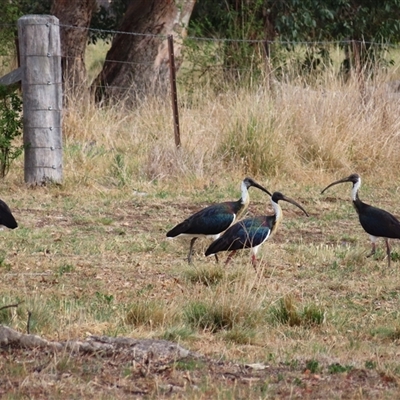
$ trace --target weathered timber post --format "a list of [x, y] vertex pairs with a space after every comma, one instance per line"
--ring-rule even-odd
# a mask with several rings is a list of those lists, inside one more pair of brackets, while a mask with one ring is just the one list
[[25, 182], [31, 185], [43, 185], [47, 183], [62, 183], [62, 129], [61, 125], [62, 103], [62, 87], [61, 52], [59, 26], [59, 21], [56, 17], [48, 15], [28, 15], [21, 17], [18, 21], [18, 30], [20, 57], [22, 73], [23, 111], [23, 139], [25, 147], [25, 157], [24, 174]]
[[173, 35], [168, 35], [167, 39], [168, 39], [169, 63], [171, 93], [173, 114], [174, 128], [175, 144], [178, 149], [181, 145], [180, 137], [180, 133], [179, 118], [178, 107], [177, 92], [176, 81], [175, 60], [173, 42]]

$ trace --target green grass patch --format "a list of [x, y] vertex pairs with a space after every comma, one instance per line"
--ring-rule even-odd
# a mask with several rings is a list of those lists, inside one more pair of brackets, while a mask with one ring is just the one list
[[330, 374], [334, 374], [348, 372], [352, 370], [353, 368], [353, 366], [349, 365], [342, 365], [338, 363], [333, 363], [335, 364], [330, 364], [328, 367], [328, 371]]
[[325, 320], [325, 311], [320, 307], [312, 304], [304, 307], [303, 310], [299, 310], [292, 296], [285, 296], [284, 298], [280, 299], [278, 305], [270, 307], [270, 315], [272, 322], [292, 326], [302, 326], [309, 327], [323, 324]]

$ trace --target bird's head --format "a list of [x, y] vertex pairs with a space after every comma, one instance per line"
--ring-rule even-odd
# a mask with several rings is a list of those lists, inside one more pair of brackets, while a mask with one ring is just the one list
[[321, 191], [321, 195], [322, 194], [329, 188], [337, 184], [349, 182], [353, 183], [353, 187], [357, 185], [360, 186], [361, 182], [361, 178], [358, 174], [354, 173], [347, 177], [333, 182], [326, 187]]
[[266, 193], [270, 196], [272, 196], [272, 194], [266, 189], [251, 178], [250, 177], [246, 177], [243, 181], [243, 185], [248, 189], [253, 186], [261, 190]]
[[306, 216], [310, 216], [309, 215], [303, 207], [298, 203], [294, 200], [284, 195], [280, 192], [274, 192], [271, 198], [271, 202], [276, 203], [276, 204], [281, 200], [288, 202], [296, 206], [302, 210]]

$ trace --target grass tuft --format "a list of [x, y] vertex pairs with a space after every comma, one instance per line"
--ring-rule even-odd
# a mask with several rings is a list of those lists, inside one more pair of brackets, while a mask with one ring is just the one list
[[347, 372], [353, 369], [354, 367], [350, 365], [342, 365], [338, 363], [333, 363], [335, 364], [330, 364], [328, 367], [328, 372], [331, 374], [342, 373]]
[[125, 323], [136, 327], [141, 326], [159, 327], [164, 324], [166, 316], [166, 312], [164, 304], [153, 300], [139, 300], [129, 306], [125, 318]]
[[277, 306], [271, 307], [270, 312], [273, 321], [278, 322], [276, 323], [292, 326], [301, 326], [310, 327], [316, 325], [322, 325], [325, 321], [325, 311], [316, 305], [308, 305], [301, 311], [299, 311], [292, 296], [286, 296], [280, 300]]
[[244, 323], [240, 326], [235, 326], [234, 328], [223, 333], [223, 338], [226, 342], [230, 342], [239, 345], [252, 345], [256, 344], [256, 340], [257, 336], [255, 330], [247, 327]]
[[301, 318], [294, 303], [294, 299], [290, 296], [286, 296], [280, 300], [277, 306], [273, 306], [270, 310], [273, 320], [280, 324], [287, 324], [290, 326], [299, 326], [301, 323]]
[[310, 305], [305, 307], [304, 308], [301, 314], [302, 325], [309, 326], [320, 325], [324, 323], [326, 319], [326, 312], [319, 307], [319, 306], [314, 305]]
[[219, 266], [211, 266], [213, 267], [208, 266], [196, 268], [187, 269], [184, 273], [185, 279], [193, 284], [199, 283], [208, 286], [216, 285], [222, 281], [225, 273], [224, 268], [218, 265]]
[[189, 303], [184, 310], [184, 319], [192, 328], [207, 331], [214, 333], [221, 330], [230, 330], [238, 323], [241, 317], [237, 312], [234, 307], [232, 307], [222, 304], [195, 301]]
[[306, 365], [306, 369], [310, 371], [310, 372], [314, 374], [318, 372], [319, 372], [320, 368], [320, 364], [319, 364], [318, 360], [313, 359], [308, 361], [307, 361]]

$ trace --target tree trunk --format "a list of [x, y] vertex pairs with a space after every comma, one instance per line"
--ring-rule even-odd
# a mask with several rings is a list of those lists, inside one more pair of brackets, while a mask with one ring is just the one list
[[93, 12], [96, 6], [96, 0], [54, 0], [52, 6], [51, 13], [59, 19], [60, 23], [61, 44], [62, 56], [63, 82], [64, 80], [66, 90], [72, 89], [76, 94], [80, 91], [87, 80], [87, 75], [85, 65], [84, 58], [88, 35], [87, 29], [89, 26]]
[[111, 48], [108, 52], [103, 69], [95, 80], [93, 84], [97, 100], [110, 97], [120, 99], [128, 95], [131, 99], [147, 94], [166, 91], [169, 75], [168, 64], [169, 60], [168, 51], [167, 35], [174, 34], [174, 43], [176, 66], [178, 70], [181, 62], [180, 57], [182, 43], [181, 38], [186, 35], [186, 29], [196, 0], [136, 0], [130, 2], [121, 25], [117, 30], [123, 32], [132, 32], [132, 34], [120, 33], [114, 37]]

